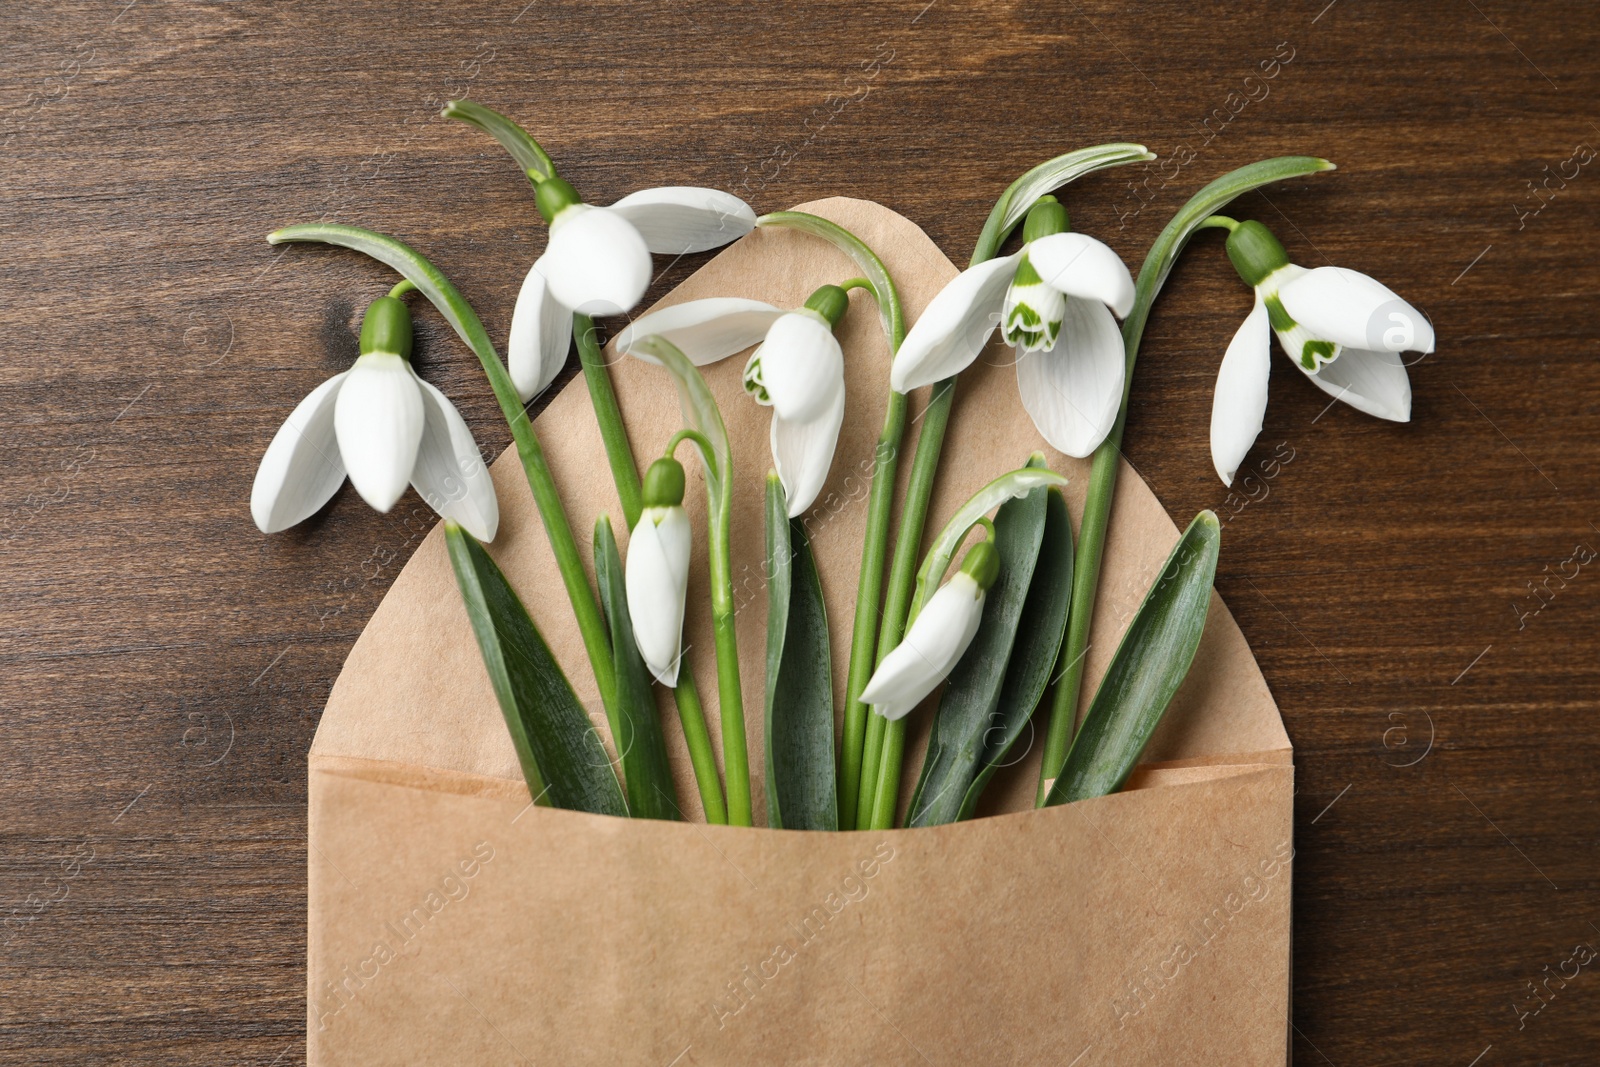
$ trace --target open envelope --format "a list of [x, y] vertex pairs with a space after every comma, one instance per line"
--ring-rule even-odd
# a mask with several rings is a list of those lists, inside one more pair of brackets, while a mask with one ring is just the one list
[[[1216, 596], [1193, 669], [1124, 793], [1036, 812], [1031, 806], [1040, 746], [1025, 733], [1016, 766], [999, 772], [974, 821], [915, 831], [811, 833], [705, 826], [675, 714], [661, 701], [685, 823], [634, 821], [533, 807], [451, 574], [440, 530], [417, 550], [355, 645], [332, 692], [310, 753], [308, 1061], [313, 1064], [1061, 1064], [1282, 1064], [1287, 1055], [1293, 766], [1283, 723], [1239, 628]], [[848, 411], [830, 480], [807, 520], [827, 601], [840, 708], [874, 443], [884, 415], [889, 354], [869, 294], [858, 292], [838, 334], [846, 354]], [[761, 774], [765, 595], [760, 583], [769, 413], [741, 393], [742, 355], [704, 369], [730, 430], [735, 468], [734, 569], [753, 773]], [[996, 343], [961, 380], [928, 522], [929, 536], [977, 488], [1043, 446], [1019, 401], [1010, 350]], [[606, 724], [552, 553], [514, 453], [493, 464], [503, 519], [492, 549], [605, 736]], [[760, 230], [729, 247], [662, 301], [741, 295], [795, 308], [817, 287], [858, 273], [842, 252], [798, 232]], [[1087, 664], [1088, 694], [1179, 532], [1135, 471], [1123, 466]], [[574, 383], [535, 422], [581, 545], [601, 511], [625, 530], [586, 390]], [[852, 229], [888, 264], [912, 321], [957, 269], [913, 223], [876, 203], [837, 198], [800, 206]], [[666, 372], [628, 357], [611, 367], [636, 455], [657, 456], [681, 420]], [[686, 461], [697, 542], [686, 634], [713, 732], [717, 721], [699, 464]], [[1045, 449], [1077, 522], [1089, 466]], [[915, 714], [902, 797], [909, 794], [927, 734], [927, 710]]]

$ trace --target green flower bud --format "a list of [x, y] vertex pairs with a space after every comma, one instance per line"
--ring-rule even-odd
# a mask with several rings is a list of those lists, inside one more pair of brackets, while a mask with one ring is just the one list
[[573, 186], [562, 178], [552, 177], [538, 183], [536, 189], [536, 202], [539, 212], [546, 222], [550, 222], [566, 208], [583, 202]]
[[1255, 287], [1274, 272], [1290, 262], [1285, 250], [1272, 233], [1261, 223], [1254, 221], [1243, 221], [1231, 232], [1226, 242], [1226, 251], [1240, 277], [1246, 284]]
[[997, 549], [992, 541], [984, 540], [974, 545], [965, 556], [960, 571], [970, 576], [981, 590], [988, 590], [998, 577], [1000, 564]]
[[1025, 242], [1031, 242], [1040, 238], [1068, 231], [1070, 227], [1069, 217], [1066, 210], [1053, 195], [1044, 195], [1030, 209], [1024, 222], [1023, 235]]
[[647, 471], [642, 485], [642, 504], [647, 508], [673, 507], [681, 505], [685, 494], [685, 472], [683, 466], [675, 459], [669, 456], [656, 460]]
[[413, 345], [412, 321], [408, 306], [401, 299], [386, 296], [373, 301], [366, 312], [360, 334], [360, 355], [377, 352], [397, 355], [403, 359], [409, 359]]
[[848, 293], [838, 286], [829, 284], [818, 288], [805, 302], [804, 307], [820, 314], [828, 323], [830, 328], [836, 327], [849, 307]]

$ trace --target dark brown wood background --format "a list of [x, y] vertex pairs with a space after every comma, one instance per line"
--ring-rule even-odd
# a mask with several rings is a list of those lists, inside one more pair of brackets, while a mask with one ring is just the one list
[[[354, 356], [358, 310], [390, 281], [355, 254], [266, 246], [270, 228], [322, 217], [396, 233], [435, 258], [502, 337], [522, 274], [544, 240], [527, 187], [494, 144], [435, 112], [459, 94], [505, 109], [536, 131], [580, 189], [602, 204], [644, 185], [701, 184], [733, 189], [763, 211], [838, 192], [882, 201], [915, 220], [963, 262], [991, 200], [1021, 168], [1072, 146], [1142, 139], [1172, 164], [1087, 179], [1068, 195], [1076, 227], [1106, 239], [1134, 266], [1169, 214], [1210, 177], [1264, 155], [1319, 153], [1341, 169], [1243, 199], [1236, 211], [1269, 223], [1301, 263], [1340, 263], [1381, 277], [1437, 323], [1438, 353], [1414, 363], [1414, 422], [1393, 426], [1333, 404], [1279, 360], [1258, 460], [1284, 441], [1295, 458], [1228, 522], [1218, 585], [1258, 654], [1298, 752], [1293, 1061], [1312, 1065], [1594, 1063], [1600, 1032], [1600, 973], [1549, 981], [1581, 944], [1600, 946], [1600, 572], [1576, 563], [1600, 548], [1600, 347], [1599, 162], [1600, 17], [1589, 2], [1241, 0], [1224, 5], [1111, 3], [658, 4], [507, 0], [435, 4], [12, 2], [0, 17], [0, 398], [0, 1054], [8, 1063], [291, 1063], [304, 1057], [305, 755], [331, 680], [384, 591], [432, 521], [414, 497], [380, 517], [346, 490], [320, 518], [271, 539], [253, 529], [246, 502], [259, 455], [294, 402]], [[1249, 303], [1213, 237], [1196, 241], [1155, 309], [1138, 371], [1126, 453], [1180, 524], [1203, 506], [1233, 512], [1206, 454], [1210, 390], [1219, 357]], [[419, 361], [496, 449], [509, 440], [469, 355], [423, 315]], [[659, 293], [696, 265], [684, 261], [657, 279]]]

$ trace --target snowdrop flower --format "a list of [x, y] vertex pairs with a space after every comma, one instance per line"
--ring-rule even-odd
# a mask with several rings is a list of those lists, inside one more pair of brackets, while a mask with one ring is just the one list
[[655, 362], [633, 346], [654, 334], [672, 342], [699, 367], [718, 361], [759, 343], [744, 369], [745, 388], [757, 402], [773, 408], [769, 439], [774, 465], [784, 487], [791, 518], [807, 511], [820, 493], [832, 464], [845, 409], [845, 387], [842, 350], [832, 331], [848, 308], [848, 294], [838, 286], [826, 285], [816, 290], [801, 309], [785, 310], [760, 301], [735, 298], [713, 298], [691, 301], [642, 316], [618, 335], [618, 349]]
[[283, 530], [311, 516], [331, 498], [347, 474], [364, 501], [383, 513], [391, 509], [410, 483], [436, 512], [459, 523], [480, 541], [492, 541], [498, 527], [498, 507], [492, 480], [471, 433], [454, 405], [435, 387], [419, 378], [411, 368], [412, 324], [408, 306], [394, 294], [408, 290], [404, 282], [391, 295], [374, 301], [366, 313], [360, 336], [360, 355], [351, 369], [324, 382], [298, 405], [276, 434], [261, 461], [252, 490], [251, 511], [256, 524], [265, 534]]
[[1370, 415], [1397, 422], [1410, 421], [1411, 389], [1400, 351], [1433, 352], [1435, 340], [1431, 325], [1419, 312], [1386, 287], [1364, 274], [1332, 266], [1307, 269], [1291, 263], [1277, 238], [1259, 222], [1212, 217], [1230, 230], [1226, 250], [1241, 278], [1255, 290], [1255, 305], [1228, 346], [1218, 373], [1210, 431], [1212, 457], [1217, 473], [1228, 486], [1262, 427], [1267, 401], [1271, 340], [1273, 333], [1292, 362], [1322, 391]]
[[642, 657], [656, 679], [668, 687], [676, 686], [682, 652], [682, 632], [691, 545], [690, 524], [682, 503], [685, 487], [685, 472], [678, 462], [669, 456], [657, 460], [648, 470], [643, 483], [643, 511], [630, 535], [625, 571], [626, 596], [636, 642]]
[[536, 201], [541, 214], [551, 226], [547, 249], [528, 272], [516, 301], [508, 346], [508, 370], [524, 402], [543, 391], [564, 367], [571, 339], [573, 314], [600, 315], [626, 313], [643, 297], [651, 276], [651, 253], [678, 255], [709, 250], [735, 240], [755, 227], [755, 212], [739, 198], [711, 188], [661, 187], [632, 193], [608, 208], [584, 204], [573, 187], [559, 176], [537, 179]]
[[1087, 236], [1067, 231], [1067, 212], [1052, 196], [1045, 196], [1031, 207], [1024, 226], [1024, 247], [1016, 254], [983, 262], [961, 273], [937, 295], [910, 330], [891, 365], [891, 387], [901, 394], [959, 373], [974, 362], [998, 325], [1016, 352], [1018, 384], [1022, 402], [1042, 436], [1059, 451], [1080, 458], [1090, 455], [1111, 430], [1121, 403], [1126, 370], [1125, 350], [1115, 318], [1126, 317], [1134, 301], [1134, 283], [1126, 267], [1109, 247]]
[[909, 713], [945, 679], [973, 641], [981, 620], [986, 594], [998, 576], [1000, 557], [991, 539], [977, 543], [966, 556], [959, 572], [935, 593], [918, 614], [901, 643], [885, 657], [862, 692], [861, 700], [887, 719], [897, 720]]

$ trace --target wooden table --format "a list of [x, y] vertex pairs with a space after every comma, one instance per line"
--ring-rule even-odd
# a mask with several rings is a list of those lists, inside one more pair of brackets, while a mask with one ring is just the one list
[[[0, 1048], [7, 1063], [292, 1063], [304, 1057], [305, 751], [344, 655], [428, 524], [370, 512], [348, 490], [322, 517], [275, 538], [256, 533], [246, 503], [259, 454], [294, 402], [355, 355], [354, 328], [377, 274], [356, 255], [274, 251], [261, 238], [276, 225], [325, 217], [402, 235], [436, 258], [503, 338], [523, 270], [544, 239], [528, 190], [493, 143], [435, 112], [464, 93], [512, 113], [540, 134], [574, 182], [600, 203], [645, 185], [701, 184], [734, 189], [763, 211], [838, 192], [879, 200], [920, 222], [955, 260], [964, 260], [991, 200], [1021, 168], [1071, 146], [1138, 138], [1169, 163], [1086, 180], [1069, 197], [1075, 223], [1136, 263], [1169, 214], [1204, 180], [1264, 155], [1319, 153], [1341, 169], [1242, 200], [1306, 264], [1338, 263], [1381, 277], [1437, 323], [1438, 353], [1413, 364], [1414, 422], [1394, 426], [1328, 401], [1279, 360], [1257, 462], [1283, 442], [1295, 457], [1241, 509], [1212, 474], [1205, 436], [1217, 360], [1249, 303], [1214, 240], [1196, 243], [1156, 307], [1138, 370], [1126, 453], [1180, 523], [1204, 506], [1231, 514], [1218, 585], [1255, 649], [1298, 751], [1293, 1061], [1346, 1065], [1595, 1063], [1600, 975], [1548, 981], [1580, 944], [1600, 946], [1599, 573], [1574, 563], [1600, 550], [1600, 343], [1596, 343], [1600, 26], [1592, 5], [1471, 0], [1126, 5], [1098, 0], [1049, 4], [576, 5], [553, 0], [416, 4], [66, 2], [13, 4], [0, 40], [0, 141], [4, 145], [0, 507], [0, 769], [6, 814], [0, 821]], [[509, 440], [469, 357], [424, 316], [419, 360], [487, 443]], [[653, 292], [675, 285], [696, 263], [666, 269]]]

